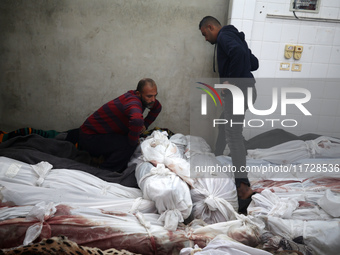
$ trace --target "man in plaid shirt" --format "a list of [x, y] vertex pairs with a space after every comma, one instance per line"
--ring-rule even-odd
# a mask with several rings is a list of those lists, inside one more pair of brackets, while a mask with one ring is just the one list
[[[131, 90], [111, 101], [105, 104], [87, 118], [80, 128], [79, 141], [79, 149], [87, 151], [94, 157], [104, 156], [104, 161], [99, 167], [118, 172], [122, 172], [126, 167], [128, 162], [139, 142], [139, 135], [146, 130], [157, 117], [161, 110], [162, 106], [156, 98], [157, 94], [157, 87], [155, 82], [149, 78], [145, 78], [139, 81], [136, 90]], [[150, 110], [146, 117], [143, 117], [143, 113], [146, 108]]]

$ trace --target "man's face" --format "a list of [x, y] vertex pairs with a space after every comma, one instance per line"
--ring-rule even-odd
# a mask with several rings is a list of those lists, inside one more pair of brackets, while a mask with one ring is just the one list
[[200, 27], [202, 28], [200, 29], [202, 34], [202, 36], [204, 36], [206, 41], [210, 42], [211, 44], [215, 44], [217, 40], [217, 38], [214, 32], [214, 27], [210, 25], [208, 25], [204, 27]]
[[157, 87], [155, 86], [152, 87], [150, 84], [146, 84], [143, 89], [143, 90], [140, 94], [141, 102], [142, 100], [142, 105], [147, 108], [150, 109], [152, 108], [155, 102], [157, 94]]

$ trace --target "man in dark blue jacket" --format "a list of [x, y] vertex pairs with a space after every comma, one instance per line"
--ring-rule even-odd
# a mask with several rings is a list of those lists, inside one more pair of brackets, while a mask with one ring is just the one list
[[[258, 70], [258, 59], [253, 55], [246, 42], [244, 33], [237, 30], [234, 26], [230, 25], [222, 27], [219, 21], [215, 17], [207, 16], [202, 19], [199, 25], [202, 34], [209, 43], [217, 45], [217, 57], [218, 69], [221, 83], [234, 85], [243, 91], [245, 105], [244, 106], [245, 112], [248, 108], [247, 102], [248, 94], [248, 87], [251, 87], [253, 93], [252, 98], [254, 103], [256, 97], [255, 80], [251, 71]], [[241, 173], [241, 169], [246, 166], [246, 152], [243, 134], [243, 124], [235, 124], [231, 125], [231, 123], [243, 123], [244, 119], [244, 115], [233, 115], [233, 98], [230, 89], [224, 89], [221, 93], [224, 100], [223, 104], [224, 108], [221, 118], [229, 121], [224, 127], [220, 129], [215, 152], [216, 156], [223, 154], [227, 142], [228, 143], [233, 163], [236, 168], [235, 181], [237, 188], [239, 199], [247, 199], [252, 193], [246, 173]]]

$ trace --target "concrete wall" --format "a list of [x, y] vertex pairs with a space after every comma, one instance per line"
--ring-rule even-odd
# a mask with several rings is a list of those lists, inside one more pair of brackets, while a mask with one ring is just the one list
[[[298, 121], [298, 126], [293, 128], [282, 128], [297, 135], [312, 133], [340, 137], [340, 0], [321, 0], [320, 11], [316, 14], [308, 14], [300, 12], [295, 13], [301, 19], [295, 19], [293, 13], [289, 11], [290, 0], [233, 0], [228, 22], [245, 32], [248, 44], [260, 61], [260, 69], [253, 73], [257, 79], [258, 98], [255, 104], [259, 109], [268, 109], [270, 105], [272, 87], [282, 87], [285, 82], [287, 86], [306, 87], [311, 93], [311, 99], [308, 103], [307, 109], [312, 113], [312, 117], [306, 117], [297, 109], [291, 109], [288, 116], [280, 116], [277, 112], [271, 117], [280, 118], [292, 118]], [[300, 60], [288, 59], [284, 57], [285, 44], [299, 45], [303, 46], [303, 52]], [[244, 134], [247, 139], [265, 131], [273, 128], [267, 125], [261, 128], [244, 128]], [[279, 70], [282, 62], [289, 63], [291, 67], [294, 63], [302, 65], [301, 72]], [[247, 119], [259, 118], [249, 113]], [[273, 18], [277, 16], [287, 16], [282, 19]], [[315, 19], [307, 21], [302, 18], [310, 18]]]
[[[185, 134], [190, 134], [190, 86], [202, 78], [215, 78], [217, 74], [212, 72], [213, 54], [213, 46], [206, 42], [198, 29], [198, 24], [203, 16], [210, 15], [217, 17], [223, 24], [233, 24], [245, 33], [250, 47], [260, 61], [260, 69], [253, 73], [258, 81], [258, 98], [255, 106], [269, 108], [262, 103], [271, 101], [271, 90], [276, 79], [293, 79], [308, 78], [326, 80], [327, 84], [314, 81], [309, 87], [312, 93], [312, 99], [308, 107], [312, 112], [313, 118], [305, 118], [298, 112], [293, 112], [293, 117], [299, 120], [299, 127], [287, 130], [295, 134], [316, 133], [340, 137], [340, 88], [339, 84], [340, 72], [340, 23], [334, 22], [274, 19], [267, 16], [271, 14], [294, 17], [289, 10], [290, 0], [209, 0], [166, 1], [148, 0], [99, 0], [95, 1], [89, 0], [2, 0], [0, 4], [0, 27], [1, 31], [0, 54], [0, 130], [9, 131], [24, 127], [30, 127], [47, 130], [52, 129], [60, 131], [78, 127], [86, 117], [103, 104], [130, 89], [134, 89], [138, 81], [143, 77], [152, 77], [158, 85], [159, 91], [158, 98], [165, 107], [154, 125]], [[340, 0], [322, 0], [319, 14], [296, 13], [301, 17], [325, 18], [339, 20], [340, 16]], [[301, 45], [305, 48], [300, 60], [285, 59], [283, 53], [285, 44]], [[302, 64], [302, 72], [281, 71], [279, 65], [283, 62]], [[249, 138], [273, 128], [266, 126], [262, 128], [245, 128], [244, 135]], [[213, 129], [208, 135], [196, 133], [205, 137], [212, 146], [217, 132]], [[193, 125], [211, 125], [210, 121]], [[219, 117], [219, 107], [215, 116]], [[255, 117], [248, 114], [248, 118]]]
[[223, 22], [227, 21], [228, 0], [174, 0], [170, 1], [148, 0], [26, 0], [2, 0], [0, 4], [0, 27], [1, 31], [0, 50], [1, 75], [0, 80], [0, 130], [10, 131], [21, 127], [31, 127], [46, 130], [50, 129], [62, 131], [77, 127], [83, 123], [84, 119], [103, 104], [125, 92], [136, 87], [138, 81], [144, 77], [153, 78], [158, 85], [159, 99], [163, 105], [163, 110], [155, 125], [185, 134], [189, 134], [189, 86], [193, 80], [202, 77], [212, 77], [213, 46], [205, 41], [198, 28], [199, 21], [206, 15], [214, 15]]

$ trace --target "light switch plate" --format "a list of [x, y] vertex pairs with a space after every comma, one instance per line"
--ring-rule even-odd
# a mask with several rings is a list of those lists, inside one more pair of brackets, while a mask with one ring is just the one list
[[292, 66], [291, 71], [300, 72], [301, 72], [302, 66], [301, 64], [295, 64], [295, 62]]
[[290, 70], [290, 63], [280, 63], [280, 70]]

